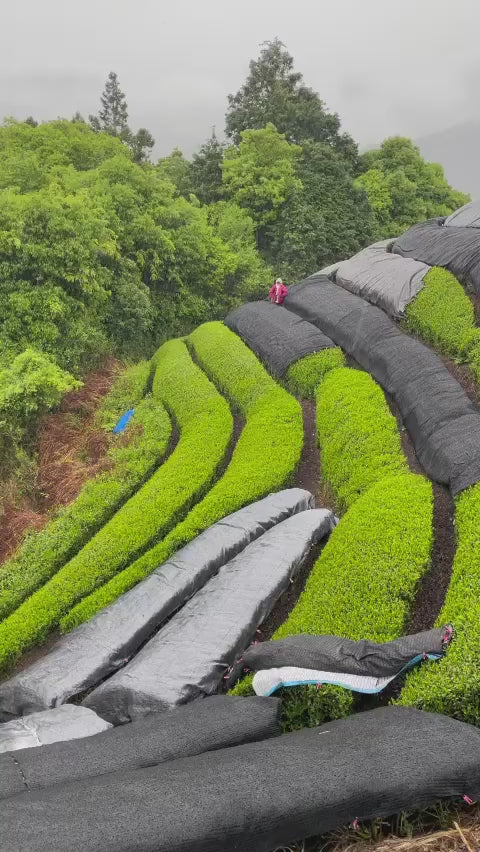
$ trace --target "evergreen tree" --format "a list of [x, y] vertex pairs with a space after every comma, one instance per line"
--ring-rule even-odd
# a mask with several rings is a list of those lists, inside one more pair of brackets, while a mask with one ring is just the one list
[[136, 134], [130, 134], [130, 138], [128, 139], [128, 143], [132, 151], [134, 161], [137, 163], [141, 163], [147, 161], [149, 157], [149, 153], [155, 144], [155, 140], [150, 132], [145, 128], [140, 128]]
[[194, 154], [190, 170], [190, 176], [192, 184], [192, 190], [203, 204], [209, 204], [218, 201], [222, 195], [222, 164], [224, 155], [225, 145], [218, 141], [214, 127], [211, 136], [201, 147], [198, 153]]
[[235, 144], [240, 144], [241, 132], [250, 129], [260, 129], [271, 123], [292, 142], [301, 144], [305, 139], [323, 143], [335, 149], [356, 168], [358, 158], [357, 145], [349, 135], [341, 132], [338, 114], [329, 112], [316, 92], [304, 85], [302, 73], [294, 71], [294, 61], [279, 38], [263, 45], [259, 59], [250, 62], [250, 71], [245, 83], [235, 95], [229, 95], [229, 105], [226, 118], [226, 132]]
[[[148, 160], [149, 151], [153, 148], [155, 141], [153, 137], [146, 128], [140, 128], [135, 135], [128, 126], [128, 108], [125, 93], [121, 90], [117, 74], [112, 71], [108, 76], [101, 98], [101, 108], [97, 116], [89, 115], [90, 127], [96, 132], [105, 132], [120, 139], [130, 147], [135, 162], [140, 163]], [[77, 112], [73, 120], [82, 120]]]
[[101, 96], [101, 108], [97, 116], [89, 116], [92, 129], [98, 132], [103, 131], [127, 141], [131, 133], [127, 123], [128, 117], [128, 109], [125, 95], [120, 88], [117, 74], [113, 71], [109, 73], [104, 90]]

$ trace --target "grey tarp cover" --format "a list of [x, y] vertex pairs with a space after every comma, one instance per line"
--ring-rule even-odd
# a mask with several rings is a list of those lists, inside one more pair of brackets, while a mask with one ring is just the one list
[[0, 686], [0, 719], [14, 717], [26, 712], [61, 704], [70, 697], [96, 685], [110, 673], [123, 665], [126, 661], [164, 620], [198, 590], [220, 567], [275, 524], [296, 513], [314, 506], [314, 498], [307, 490], [292, 488], [275, 493], [228, 516], [205, 531], [178, 552], [143, 581], [89, 621], [62, 638], [48, 654]]
[[445, 219], [444, 225], [447, 226], [480, 228], [480, 200], [469, 202], [469, 203], [460, 208]]
[[[328, 277], [332, 280], [335, 280], [336, 274], [338, 269], [345, 261], [341, 260], [326, 267], [313, 274], [318, 275], [324, 275]], [[388, 238], [378, 242], [367, 248], [380, 250], [384, 252], [389, 252], [396, 238]]]
[[312, 545], [328, 534], [335, 524], [335, 518], [329, 510], [313, 509], [287, 519], [253, 543], [220, 570], [144, 647], [128, 665], [87, 696], [84, 703], [112, 722], [121, 723], [156, 710], [163, 710], [215, 692], [227, 670], [252, 639], [256, 629], [265, 619], [308, 554]]
[[433, 266], [445, 267], [464, 282], [470, 283], [475, 293], [480, 293], [480, 229], [471, 227], [447, 227], [443, 225], [444, 220], [440, 218], [430, 220], [413, 226], [394, 242], [392, 252], [407, 257], [411, 257]]
[[23, 792], [117, 771], [124, 771], [159, 764], [170, 760], [276, 736], [281, 733], [280, 714], [280, 703], [277, 699], [243, 698], [228, 696], [212, 696], [166, 713], [149, 715], [137, 721], [82, 739], [48, 745], [35, 749], [27, 748], [16, 752], [14, 760], [9, 754], [0, 755], [0, 799]]
[[378, 306], [392, 316], [401, 316], [407, 306], [424, 286], [424, 277], [431, 267], [410, 258], [404, 258], [386, 251], [385, 245], [380, 243], [369, 247], [339, 265], [335, 278], [336, 284]]
[[384, 707], [310, 729], [303, 730], [266, 740], [169, 762], [158, 767], [116, 773], [9, 798], [0, 802], [0, 820], [3, 848], [9, 852], [201, 852], [267, 852], [309, 836], [319, 835], [359, 819], [370, 819], [431, 806], [436, 800], [480, 796], [480, 730], [453, 719], [407, 707]]
[[70, 705], [65, 705], [61, 707], [36, 713], [7, 722], [0, 725], [0, 752], [6, 752], [35, 747], [64, 740], [70, 740], [89, 736], [108, 730], [112, 726], [87, 708]]
[[439, 357], [421, 343], [401, 331], [395, 323], [380, 309], [335, 285], [326, 277], [314, 276], [291, 288], [285, 302], [287, 308], [316, 324], [373, 376], [387, 392], [393, 396], [414, 443], [417, 456], [428, 475], [436, 481], [448, 484], [453, 495], [480, 480], [480, 412], [456, 380], [448, 371]]
[[282, 376], [291, 364], [305, 356], [333, 346], [333, 342], [313, 325], [286, 311], [280, 306], [267, 301], [260, 301], [245, 304], [229, 313], [224, 321], [229, 328], [239, 335], [276, 376]]
[[367, 640], [356, 641], [336, 636], [300, 634], [256, 644], [247, 649], [242, 657], [242, 665], [254, 671], [285, 666], [291, 666], [342, 673], [383, 677], [396, 674], [413, 659], [422, 654], [442, 655], [445, 628], [437, 628], [420, 633], [402, 637], [386, 643], [377, 643]]

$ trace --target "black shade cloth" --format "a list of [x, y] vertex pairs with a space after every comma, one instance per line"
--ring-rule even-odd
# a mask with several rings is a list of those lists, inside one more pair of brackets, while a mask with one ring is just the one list
[[308, 555], [311, 547], [329, 533], [335, 524], [333, 513], [327, 510], [314, 509], [294, 515], [267, 532], [226, 565], [152, 638], [129, 664], [88, 695], [83, 703], [114, 724], [124, 722], [156, 710], [163, 710], [215, 692], [230, 666], [251, 641], [255, 633]]
[[480, 730], [450, 718], [405, 707], [386, 707], [265, 741], [190, 757], [151, 768], [102, 776], [0, 801], [1, 843], [8, 852], [201, 852], [272, 852], [276, 847], [329, 831], [353, 820], [387, 816], [405, 810], [426, 808], [438, 800], [468, 795], [474, 800], [480, 793]]
[[0, 755], [0, 799], [19, 793], [118, 771], [124, 771], [158, 764], [178, 758], [276, 736], [281, 733], [280, 716], [280, 702], [276, 699], [224, 696], [213, 696], [163, 714], [151, 714], [140, 720], [86, 738], [26, 749]]
[[203, 532], [159, 567], [147, 578], [91, 619], [61, 639], [50, 652], [14, 677], [0, 685], [0, 720], [63, 703], [70, 697], [96, 685], [113, 671], [121, 667], [162, 623], [216, 573], [218, 569], [277, 523], [314, 505], [314, 499], [310, 492], [295, 487], [274, 493], [226, 517]]
[[281, 306], [265, 301], [259, 301], [245, 304], [229, 313], [224, 321], [231, 330], [238, 334], [267, 366], [271, 372], [280, 377], [284, 375], [290, 365], [305, 356], [334, 346], [331, 340], [315, 326], [288, 312]]
[[375, 643], [368, 640], [355, 641], [337, 636], [300, 634], [256, 644], [246, 650], [242, 658], [242, 665], [254, 671], [291, 666], [308, 669], [378, 677], [386, 677], [396, 674], [413, 659], [424, 654], [442, 655], [445, 628], [438, 628], [416, 634], [402, 637], [386, 643]]
[[429, 476], [436, 481], [447, 484], [455, 494], [480, 480], [480, 411], [436, 355], [424, 345], [403, 332], [382, 310], [337, 286], [324, 276], [313, 276], [291, 288], [284, 304], [288, 309], [317, 325], [374, 377], [387, 392], [392, 395], [400, 411], [404, 424], [412, 438], [418, 459]]
[[444, 219], [436, 218], [413, 226], [395, 241], [392, 250], [395, 254], [413, 258], [433, 266], [445, 267], [465, 283], [469, 283], [476, 293], [480, 293], [480, 230], [475, 227], [448, 226], [444, 224]]

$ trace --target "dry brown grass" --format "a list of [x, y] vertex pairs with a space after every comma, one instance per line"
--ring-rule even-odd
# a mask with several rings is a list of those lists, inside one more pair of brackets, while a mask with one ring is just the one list
[[100, 369], [93, 371], [85, 377], [83, 387], [65, 396], [58, 412], [45, 416], [38, 429], [37, 443], [38, 463], [33, 482], [27, 496], [21, 496], [15, 480], [2, 486], [2, 512], [0, 518], [2, 533], [0, 539], [0, 562], [9, 557], [20, 543], [27, 531], [41, 528], [47, 523], [49, 511], [74, 500], [85, 481], [111, 466], [107, 454], [110, 441], [106, 432], [96, 426], [94, 418], [100, 402], [109, 390], [122, 365], [112, 357], [106, 361]]
[[332, 852], [480, 852], [480, 827], [478, 823], [473, 825], [455, 823], [453, 829], [435, 832], [409, 839], [395, 838], [388, 838], [377, 843], [354, 842], [345, 844], [341, 843], [332, 848]]
[[330, 852], [480, 852], [480, 819], [478, 814], [470, 816], [462, 814], [453, 820], [453, 826], [448, 829], [428, 832], [419, 834], [410, 838], [402, 838], [390, 836], [376, 842], [356, 839], [346, 834], [335, 843], [319, 844], [311, 848], [310, 852], [322, 852], [322, 848]]
[[[358, 830], [345, 828], [316, 840], [307, 841], [278, 848], [273, 852], [480, 852], [480, 810], [477, 806], [470, 812], [449, 806], [437, 813], [437, 817], [444, 824], [448, 820], [448, 827], [436, 830], [417, 830], [414, 822], [411, 826], [414, 837], [399, 837], [389, 833], [389, 822], [375, 821], [376, 831], [381, 830], [385, 835], [381, 840], [365, 839], [365, 833], [369, 834], [368, 826], [360, 826]], [[426, 815], [428, 824], [435, 812], [431, 814], [426, 813], [419, 815], [419, 826]]]

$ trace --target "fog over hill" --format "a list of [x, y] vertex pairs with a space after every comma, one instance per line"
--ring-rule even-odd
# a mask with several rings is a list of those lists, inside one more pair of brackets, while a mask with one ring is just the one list
[[472, 122], [474, 121], [456, 125], [447, 129], [425, 136], [416, 140], [424, 157], [429, 160], [441, 163], [445, 170], [448, 181], [457, 189], [470, 193], [473, 199], [480, 198], [480, 164], [479, 160], [480, 140], [480, 122]]

